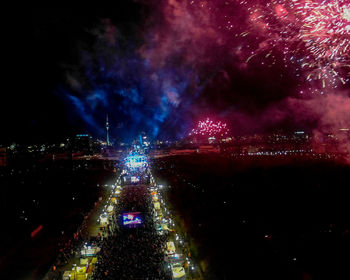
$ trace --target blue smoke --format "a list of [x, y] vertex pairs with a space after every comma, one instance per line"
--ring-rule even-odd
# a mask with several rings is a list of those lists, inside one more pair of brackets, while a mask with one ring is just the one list
[[113, 45], [102, 36], [98, 36], [94, 45], [81, 51], [80, 63], [67, 69], [67, 84], [58, 89], [58, 94], [66, 100], [69, 106], [74, 113], [72, 117], [80, 118], [86, 125], [86, 129], [95, 136], [104, 137], [105, 131], [104, 127], [106, 115], [109, 114], [111, 136], [126, 140], [131, 140], [143, 131], [155, 138], [163, 138], [183, 135], [187, 129], [186, 122], [186, 113], [196, 95], [189, 92], [198, 92], [198, 81], [193, 70], [178, 66], [173, 63], [166, 64], [159, 68], [153, 68], [148, 59], [141, 56], [131, 41], [120, 45], [124, 38], [118, 37]]

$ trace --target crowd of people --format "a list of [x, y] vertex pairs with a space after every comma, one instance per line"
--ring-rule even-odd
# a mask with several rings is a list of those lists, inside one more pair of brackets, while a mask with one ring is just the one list
[[[45, 280], [48, 279], [53, 280], [58, 279], [62, 279], [62, 270], [57, 268], [61, 268], [68, 264], [70, 260], [76, 256], [79, 256], [80, 254], [81, 245], [86, 242], [95, 246], [101, 246], [101, 238], [89, 237], [88, 233], [87, 226], [88, 219], [91, 214], [92, 210], [84, 217], [82, 224], [78, 227], [76, 231], [73, 235], [73, 237], [67, 240], [63, 244], [59, 243], [59, 253], [54, 263], [54, 264], [48, 272], [44, 277]], [[62, 236], [64, 233], [62, 230]]]
[[[98, 261], [94, 269], [93, 276], [93, 280], [124, 279], [138, 279], [161, 280], [172, 279], [172, 274], [170, 269], [165, 265], [164, 258], [165, 247], [167, 236], [158, 234], [156, 228], [153, 217], [153, 208], [152, 199], [146, 185], [124, 185], [118, 201], [113, 218], [115, 223], [120, 226], [115, 227], [112, 233], [103, 241], [101, 250], [98, 257]], [[142, 223], [136, 227], [130, 228], [123, 225], [121, 217], [123, 213], [136, 212], [141, 212]]]

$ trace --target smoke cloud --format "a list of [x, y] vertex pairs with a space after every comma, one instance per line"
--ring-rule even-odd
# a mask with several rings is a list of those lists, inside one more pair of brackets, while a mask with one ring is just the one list
[[[210, 1], [204, 2], [167, 0], [165, 1], [139, 1], [140, 5], [147, 8], [147, 15], [140, 25], [128, 29], [133, 34], [128, 33], [111, 19], [102, 19], [99, 25], [89, 31], [90, 39], [89, 44], [85, 42], [79, 45], [79, 62], [66, 67], [66, 83], [59, 92], [93, 132], [102, 135], [105, 116], [109, 114], [112, 134], [123, 134], [124, 138], [131, 138], [141, 131], [145, 131], [154, 137], [170, 137], [181, 138], [191, 130], [194, 120], [214, 114], [226, 119], [234, 133], [248, 133], [261, 132], [272, 127], [287, 123], [292, 127], [306, 127], [314, 133], [316, 139], [327, 133], [337, 133], [340, 144], [339, 149], [349, 150], [348, 140], [339, 131], [350, 126], [350, 101], [348, 84], [341, 89], [328, 90], [324, 95], [300, 96], [297, 84], [301, 78], [295, 75], [294, 66], [286, 67], [285, 61], [267, 66], [264, 62], [265, 57], [255, 58], [258, 63], [247, 64], [247, 46], [256, 44], [258, 50], [266, 40], [257, 44], [248, 36], [234, 36], [231, 30], [236, 30], [236, 34], [243, 34], [249, 23], [249, 15], [237, 5], [228, 5], [220, 1]], [[270, 54], [278, 61], [280, 54], [276, 51]]]

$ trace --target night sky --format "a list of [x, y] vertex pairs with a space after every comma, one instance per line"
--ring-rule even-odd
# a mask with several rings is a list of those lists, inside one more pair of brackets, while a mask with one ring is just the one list
[[[270, 1], [168, 1], [125, 1], [118, 6], [103, 8], [65, 9], [32, 8], [24, 10], [8, 10], [5, 15], [7, 32], [6, 75], [2, 97], [1, 126], [1, 143], [54, 141], [76, 133], [88, 132], [97, 137], [103, 137], [105, 118], [108, 113], [110, 120], [112, 137], [122, 140], [130, 140], [142, 130], [155, 138], [180, 138], [187, 134], [197, 120], [207, 117], [227, 121], [233, 134], [253, 133], [282, 129], [288, 130], [299, 129], [326, 132], [349, 126], [350, 112], [349, 54], [335, 47], [349, 44], [350, 20], [346, 11], [346, 1], [335, 1], [334, 17], [345, 26], [341, 36], [332, 31], [328, 45], [316, 43], [312, 30], [305, 30], [305, 23], [310, 18], [307, 10], [298, 14], [290, 1]], [[329, 50], [339, 50], [333, 57], [328, 56]], [[314, 53], [315, 48], [320, 52]]]
[[9, 70], [6, 74], [5, 82], [8, 86], [2, 97], [6, 104], [2, 111], [1, 124], [2, 129], [1, 138], [1, 143], [21, 142], [25, 143], [60, 140], [75, 133], [86, 132], [94, 133], [74, 111], [74, 110], [59, 94], [55, 94], [58, 88], [65, 85], [67, 65], [79, 63], [79, 48], [81, 44], [89, 44], [93, 39], [89, 31], [101, 22], [101, 18], [114, 18], [123, 26], [135, 26], [141, 18], [139, 5], [131, 3], [118, 8], [87, 8], [81, 9], [61, 8], [57, 9], [41, 8], [31, 8], [27, 10], [11, 10], [6, 16], [8, 20], [12, 19], [9, 28], [9, 58], [6, 58], [6, 64]]

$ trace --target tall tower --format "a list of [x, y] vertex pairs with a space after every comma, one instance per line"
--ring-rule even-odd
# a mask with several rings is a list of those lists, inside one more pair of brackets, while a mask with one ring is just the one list
[[106, 138], [107, 146], [110, 146], [109, 135], [109, 126], [108, 115], [107, 113], [106, 124]]

